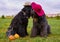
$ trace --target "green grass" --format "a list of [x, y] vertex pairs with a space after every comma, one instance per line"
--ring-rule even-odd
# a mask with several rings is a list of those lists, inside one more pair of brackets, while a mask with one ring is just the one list
[[[55, 18], [49, 19], [51, 18], [47, 19], [49, 24], [50, 24], [51, 28], [52, 35], [51, 33], [47, 38], [39, 37], [39, 36], [34, 38], [30, 38], [30, 35], [26, 37], [22, 38], [21, 37], [18, 39], [10, 41], [6, 36], [6, 32], [8, 27], [9, 27], [9, 23], [10, 24], [12, 19], [1, 19], [0, 17], [0, 42], [60, 42], [60, 20], [54, 19]], [[33, 22], [31, 18], [29, 20], [28, 29], [27, 27], [29, 35], [31, 33], [31, 29], [33, 25], [32, 26], [32, 22]]]

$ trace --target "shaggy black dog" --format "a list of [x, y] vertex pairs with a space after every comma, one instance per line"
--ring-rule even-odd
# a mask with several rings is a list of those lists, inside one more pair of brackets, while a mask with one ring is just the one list
[[27, 31], [28, 19], [30, 16], [31, 11], [30, 13], [31, 9], [31, 6], [27, 5], [29, 6], [24, 6], [24, 8], [13, 18], [11, 23], [9, 27], [7, 32], [7, 36], [14, 35], [15, 33], [19, 34], [20, 37], [24, 37], [28, 35]]
[[32, 10], [31, 13], [32, 13], [33, 21], [33, 26], [31, 34], [31, 37], [37, 37], [35, 36], [40, 35], [42, 37], [47, 37], [48, 34], [50, 34], [50, 26], [49, 26], [47, 21], [46, 18], [45, 14], [42, 16], [41, 17], [39, 16]]

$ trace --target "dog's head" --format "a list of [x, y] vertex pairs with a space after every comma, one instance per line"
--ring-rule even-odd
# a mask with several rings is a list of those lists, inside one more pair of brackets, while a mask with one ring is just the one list
[[36, 12], [34, 11], [30, 5], [26, 5], [28, 6], [24, 6], [24, 8], [22, 9], [23, 15], [26, 17], [24, 18], [29, 18], [31, 16], [32, 17], [37, 16]]
[[31, 6], [24, 6], [23, 10], [22, 8], [23, 15], [27, 18], [29, 18], [31, 14], [31, 8], [32, 10]]

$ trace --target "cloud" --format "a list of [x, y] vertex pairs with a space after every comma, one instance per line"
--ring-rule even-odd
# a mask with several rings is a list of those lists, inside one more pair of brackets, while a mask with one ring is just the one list
[[[60, 0], [47, 0], [46, 6], [47, 5], [47, 7], [49, 8], [49, 11], [50, 13], [59, 13], [60, 12]], [[47, 9], [46, 9], [47, 10]], [[48, 12], [48, 11], [47, 12]]]
[[0, 15], [4, 15], [2, 14], [6, 15], [10, 15], [8, 14], [13, 15], [14, 15], [18, 13], [21, 9], [23, 7], [22, 4], [17, 1], [18, 2], [14, 1], [10, 0], [12, 1], [8, 0], [3, 1], [5, 0], [0, 0]]
[[[33, 2], [33, 1], [35, 2], [42, 5], [41, 6], [42, 6], [45, 12], [45, 13], [56, 13], [56, 12], [59, 13], [60, 12], [60, 0], [0, 0], [0, 16], [1, 14], [5, 14], [6, 15], [6, 14], [13, 14], [13, 15], [17, 14], [22, 9], [25, 2], [27, 1]], [[5, 14], [5, 13], [7, 13]]]

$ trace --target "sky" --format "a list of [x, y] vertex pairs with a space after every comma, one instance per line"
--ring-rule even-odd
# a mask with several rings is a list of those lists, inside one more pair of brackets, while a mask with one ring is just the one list
[[16, 15], [20, 10], [21, 12], [21, 8], [22, 9], [25, 2], [35, 2], [41, 5], [46, 14], [51, 14], [60, 13], [60, 0], [0, 0], [0, 16], [3, 15]]

